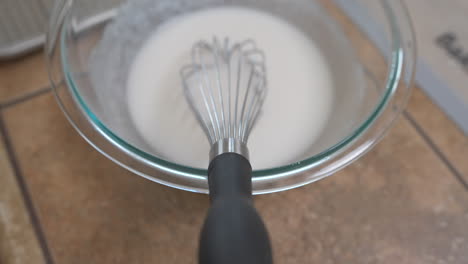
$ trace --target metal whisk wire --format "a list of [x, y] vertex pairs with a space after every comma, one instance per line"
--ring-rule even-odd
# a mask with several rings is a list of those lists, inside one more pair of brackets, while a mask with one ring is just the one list
[[181, 73], [185, 93], [189, 103], [212, 145], [224, 139], [236, 139], [245, 144], [260, 113], [266, 94], [267, 80], [266, 75], [265, 56], [263, 52], [257, 48], [254, 40], [248, 40], [238, 43], [231, 44], [229, 38], [225, 38], [222, 44], [215, 36], [212, 42], [200, 41], [194, 45], [191, 52], [192, 63], [182, 68]]

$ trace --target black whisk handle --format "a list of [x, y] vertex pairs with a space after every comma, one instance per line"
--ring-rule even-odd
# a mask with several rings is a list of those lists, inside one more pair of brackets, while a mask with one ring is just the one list
[[209, 172], [209, 182], [211, 205], [200, 236], [199, 259], [199, 264], [273, 264], [272, 253], [268, 232], [252, 201], [252, 170], [249, 161], [241, 155], [233, 153], [225, 153], [217, 157], [210, 163]]

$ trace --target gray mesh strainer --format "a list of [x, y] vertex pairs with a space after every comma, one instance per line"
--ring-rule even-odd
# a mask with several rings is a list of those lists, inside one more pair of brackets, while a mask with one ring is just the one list
[[[17, 57], [39, 48], [45, 43], [45, 34], [47, 26], [49, 14], [51, 10], [54, 0], [0, 0], [0, 59], [8, 59]], [[99, 18], [101, 14], [111, 9], [121, 2], [120, 0], [100, 0], [97, 5], [94, 1], [82, 1], [89, 4], [79, 7], [90, 10], [84, 10], [86, 14], [93, 14], [88, 19], [93, 23], [99, 23], [100, 19], [93, 19], [93, 17]], [[55, 0], [58, 1], [67, 1], [65, 0]]]

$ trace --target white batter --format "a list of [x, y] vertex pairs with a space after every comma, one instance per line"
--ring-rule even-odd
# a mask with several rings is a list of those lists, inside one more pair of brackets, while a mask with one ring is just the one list
[[254, 169], [269, 168], [287, 164], [303, 156], [323, 131], [333, 104], [333, 87], [328, 65], [313, 41], [287, 22], [268, 14], [253, 10], [229, 7], [206, 10], [172, 19], [157, 29], [145, 44], [134, 61], [128, 80], [128, 97], [129, 109], [136, 125], [142, 136], [162, 158], [188, 166], [206, 168], [208, 164], [209, 143], [185, 100], [179, 74], [180, 67], [190, 62], [189, 53], [193, 44], [201, 39], [210, 40], [215, 36], [221, 39], [228, 35], [232, 41], [242, 41], [251, 37], [266, 54], [267, 61], [269, 92], [263, 108], [263, 113], [251, 135], [248, 144]]

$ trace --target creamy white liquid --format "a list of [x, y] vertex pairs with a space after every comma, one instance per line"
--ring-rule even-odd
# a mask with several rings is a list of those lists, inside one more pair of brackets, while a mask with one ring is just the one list
[[189, 53], [193, 44], [201, 39], [210, 40], [215, 36], [221, 39], [227, 36], [234, 42], [239, 42], [249, 38], [255, 40], [257, 46], [265, 52], [267, 60], [268, 80], [268, 94], [263, 109], [263, 113], [252, 133], [248, 143], [252, 165], [256, 169], [269, 168], [288, 164], [301, 158], [310, 151], [311, 146], [323, 131], [332, 108], [334, 92], [329, 67], [313, 41], [287, 22], [265, 13], [248, 9], [230, 7], [206, 10], [172, 19], [157, 29], [144, 45], [132, 65], [128, 80], [128, 102], [131, 115], [137, 128], [142, 136], [160, 157], [183, 165], [201, 168], [208, 167], [208, 155], [210, 147], [207, 139], [185, 100], [179, 74], [180, 67], [190, 62]]

